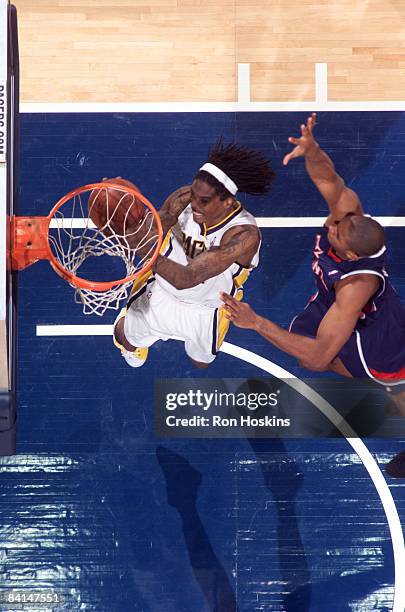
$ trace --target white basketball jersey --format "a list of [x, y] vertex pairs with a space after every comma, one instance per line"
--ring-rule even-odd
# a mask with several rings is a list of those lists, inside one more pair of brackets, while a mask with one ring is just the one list
[[[255, 219], [238, 201], [238, 206], [224, 220], [212, 227], [208, 227], [204, 224], [198, 224], [193, 219], [191, 204], [182, 212], [178, 219], [178, 223], [172, 228], [170, 240], [166, 249], [162, 254], [172, 260], [183, 265], [187, 265], [198, 255], [204, 251], [220, 245], [222, 237], [231, 227], [246, 225], [258, 226]], [[195, 304], [212, 308], [216, 308], [222, 304], [219, 295], [221, 291], [234, 295], [247, 279], [251, 270], [258, 266], [260, 244], [248, 268], [236, 262], [219, 275], [213, 277], [198, 285], [188, 289], [178, 290], [156, 273], [156, 281], [168, 292], [184, 303]]]

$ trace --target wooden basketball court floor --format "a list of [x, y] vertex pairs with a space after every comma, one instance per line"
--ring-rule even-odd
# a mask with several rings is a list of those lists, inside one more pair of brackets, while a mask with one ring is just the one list
[[[7, 586], [58, 591], [66, 598], [61, 610], [173, 612], [284, 612], [403, 611], [405, 570], [402, 527], [405, 517], [405, 485], [385, 478], [382, 465], [403, 447], [404, 439], [178, 440], [156, 439], [153, 430], [153, 380], [174, 377], [253, 378], [276, 373], [276, 366], [302, 379], [307, 375], [295, 362], [252, 334], [232, 328], [224, 350], [207, 373], [194, 373], [179, 342], [157, 344], [140, 374], [129, 370], [112, 347], [110, 333], [113, 316], [84, 318], [69, 289], [43, 262], [20, 274], [19, 417], [18, 455], [1, 460], [0, 555]], [[156, 205], [174, 188], [189, 181], [218, 135], [263, 150], [273, 161], [278, 177], [269, 198], [247, 199], [246, 206], [260, 219], [263, 235], [261, 267], [247, 285], [246, 300], [283, 326], [304, 306], [313, 286], [309, 266], [314, 230], [326, 212], [299, 160], [284, 170], [281, 163], [288, 139], [311, 110], [319, 110], [319, 140], [336, 162], [339, 171], [360, 194], [370, 213], [383, 218], [388, 231], [392, 281], [405, 301], [403, 231], [405, 213], [403, 180], [405, 117], [403, 32], [405, 9], [400, 2], [288, 2], [210, 2], [161, 0], [146, 3], [69, 0], [39, 3], [19, 0], [22, 89], [21, 214], [45, 214], [56, 199], [73, 187], [107, 176], [121, 175], [136, 181]]]

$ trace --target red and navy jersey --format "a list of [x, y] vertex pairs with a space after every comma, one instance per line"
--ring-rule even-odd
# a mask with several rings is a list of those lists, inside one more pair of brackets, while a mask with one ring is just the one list
[[312, 268], [315, 275], [318, 292], [317, 296], [328, 308], [336, 301], [335, 286], [337, 281], [359, 274], [369, 274], [379, 277], [379, 288], [368, 304], [364, 307], [362, 318], [371, 315], [379, 310], [392, 291], [396, 294], [389, 282], [388, 277], [385, 245], [378, 253], [368, 257], [363, 257], [357, 260], [343, 260], [334, 251], [327, 237], [328, 229], [325, 225], [316, 236], [313, 253]]
[[389, 280], [386, 258], [385, 247], [372, 256], [354, 260], [342, 260], [334, 251], [327, 238], [328, 228], [324, 226], [317, 234], [313, 253], [312, 268], [315, 275], [318, 291], [311, 299], [305, 312], [294, 320], [291, 329], [299, 333], [315, 336], [319, 323], [335, 301], [335, 282], [357, 274], [371, 274], [379, 277], [379, 287], [368, 303], [364, 306], [350, 339], [338, 355], [354, 377], [368, 376], [388, 387], [397, 387], [402, 389], [405, 381], [405, 308], [402, 304], [397, 293]]

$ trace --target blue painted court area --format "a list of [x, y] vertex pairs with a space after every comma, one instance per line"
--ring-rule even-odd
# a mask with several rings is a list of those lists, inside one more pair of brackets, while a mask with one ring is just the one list
[[[153, 434], [153, 386], [155, 378], [188, 377], [260, 377], [266, 374], [253, 365], [222, 353], [206, 373], [193, 370], [179, 342], [158, 343], [151, 349], [147, 363], [139, 372], [128, 369], [108, 337], [36, 337], [36, 325], [112, 323], [114, 316], [84, 318], [69, 286], [56, 276], [46, 261], [20, 273], [19, 310], [20, 337], [19, 358], [18, 455], [1, 460], [0, 563], [8, 587], [39, 587], [61, 591], [66, 601], [58, 610], [108, 612], [341, 612], [392, 611], [394, 588], [393, 546], [384, 509], [374, 484], [358, 456], [345, 439], [305, 440], [161, 440]], [[273, 162], [278, 177], [268, 198], [247, 198], [246, 207], [257, 216], [326, 216], [325, 205], [308, 178], [301, 159], [283, 168], [282, 157], [289, 149], [288, 136], [297, 134], [305, 113], [164, 113], [160, 114], [36, 114], [22, 116], [21, 215], [46, 215], [55, 201], [72, 188], [107, 177], [122, 176], [135, 182], [158, 208], [170, 191], [189, 182], [206, 158], [207, 149], [219, 136], [262, 150]], [[348, 183], [358, 191], [369, 214], [405, 216], [405, 113], [320, 113], [316, 136]], [[264, 229], [260, 268], [249, 279], [244, 297], [260, 312], [285, 326], [304, 306], [314, 287], [309, 264], [314, 228]], [[253, 333], [232, 328], [226, 340], [261, 355], [300, 377], [308, 376], [296, 363]], [[389, 228], [388, 232], [392, 281], [405, 301], [404, 228]], [[381, 466], [403, 447], [405, 440], [369, 439], [364, 441]], [[405, 483], [387, 479], [400, 517], [405, 521]]]

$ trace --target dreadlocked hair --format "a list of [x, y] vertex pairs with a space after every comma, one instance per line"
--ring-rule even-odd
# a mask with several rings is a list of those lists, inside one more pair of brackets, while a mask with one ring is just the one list
[[[260, 152], [232, 143], [225, 145], [221, 139], [210, 149], [207, 162], [212, 163], [223, 171], [237, 186], [239, 191], [253, 195], [263, 195], [268, 192], [275, 175], [268, 160]], [[201, 179], [215, 189], [218, 196], [223, 200], [232, 195], [216, 178], [204, 170], [200, 170], [195, 177]]]

